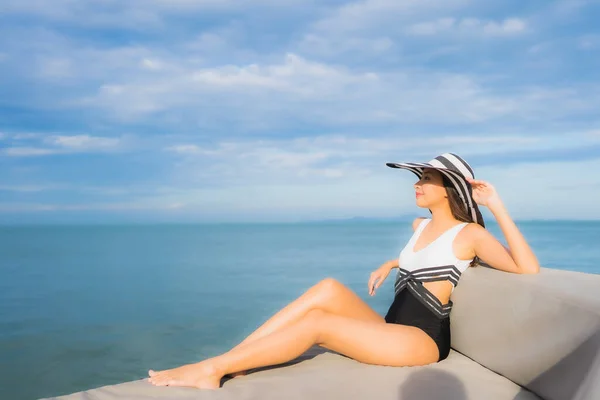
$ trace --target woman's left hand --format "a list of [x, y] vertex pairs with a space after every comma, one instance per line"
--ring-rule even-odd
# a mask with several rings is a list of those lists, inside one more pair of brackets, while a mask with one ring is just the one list
[[473, 198], [478, 205], [486, 206], [489, 207], [501, 202], [499, 196], [494, 186], [487, 182], [482, 180], [477, 180], [466, 178], [471, 185], [473, 189]]

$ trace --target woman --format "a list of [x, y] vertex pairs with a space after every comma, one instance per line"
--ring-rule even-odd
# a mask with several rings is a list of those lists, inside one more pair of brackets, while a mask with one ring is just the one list
[[[149, 370], [149, 381], [154, 385], [187, 386], [210, 389], [218, 388], [222, 377], [227, 374], [242, 375], [248, 369], [283, 363], [298, 357], [315, 344], [345, 355], [363, 363], [393, 366], [412, 366], [429, 364], [446, 359], [450, 349], [450, 296], [462, 273], [468, 266], [475, 266], [480, 258], [490, 266], [504, 271], [516, 273], [538, 273], [540, 268], [536, 257], [510, 217], [493, 186], [487, 182], [474, 179], [473, 170], [463, 159], [452, 153], [445, 153], [426, 163], [386, 163], [389, 167], [407, 169], [416, 174], [419, 179], [414, 185], [417, 205], [430, 210], [431, 218], [417, 218], [413, 223], [414, 234], [397, 259], [386, 262], [371, 274], [368, 284], [368, 292], [372, 297], [394, 267], [399, 269], [395, 286], [396, 295], [385, 317], [382, 317], [352, 291], [334, 279], [326, 278], [312, 287], [297, 299], [278, 312], [236, 347], [221, 355], [201, 362], [163, 371]], [[487, 206], [495, 217], [506, 238], [509, 248], [505, 247], [487, 231], [477, 205]]]

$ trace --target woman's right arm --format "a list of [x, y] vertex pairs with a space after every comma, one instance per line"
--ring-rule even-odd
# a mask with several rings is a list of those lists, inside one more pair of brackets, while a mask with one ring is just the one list
[[380, 286], [390, 273], [393, 268], [397, 268], [399, 265], [399, 259], [385, 261], [379, 268], [371, 273], [368, 283], [368, 291], [370, 296], [374, 295], [375, 291]]
[[397, 268], [399, 267], [399, 260], [397, 257], [396, 259], [390, 260], [382, 264], [390, 269]]

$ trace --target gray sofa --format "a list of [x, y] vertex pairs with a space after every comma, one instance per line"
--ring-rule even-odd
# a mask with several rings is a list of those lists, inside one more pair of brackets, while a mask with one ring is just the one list
[[551, 400], [600, 400], [600, 275], [589, 274], [544, 268], [537, 275], [520, 275], [503, 272], [483, 266], [467, 269], [452, 296], [454, 307], [451, 314], [452, 349], [448, 358], [438, 363], [419, 367], [393, 367], [366, 365], [316, 346], [294, 361], [282, 365], [252, 370], [246, 376], [222, 381], [222, 387], [215, 391], [173, 387], [155, 387], [144, 379], [53, 398], [62, 400], [163, 399], [278, 399], [374, 399], [383, 400], [426, 399], [463, 400], [477, 399], [488, 400], [546, 399]]

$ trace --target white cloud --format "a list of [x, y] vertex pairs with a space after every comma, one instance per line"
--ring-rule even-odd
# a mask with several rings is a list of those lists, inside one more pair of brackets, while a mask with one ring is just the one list
[[381, 31], [381, 27], [392, 28], [397, 27], [399, 23], [414, 19], [415, 17], [447, 12], [460, 6], [466, 4], [466, 0], [408, 0], [404, 1], [388, 0], [361, 0], [342, 5], [330, 15], [316, 22], [312, 28], [316, 31], [340, 34], [359, 31], [366, 32], [374, 30]]
[[595, 35], [591, 34], [589, 35], [585, 35], [580, 37], [577, 44], [578, 48], [582, 49], [583, 50], [592, 50], [599, 49], [600, 47], [600, 35]]
[[[154, 193], [138, 196], [128, 201], [119, 202], [75, 204], [68, 205], [41, 203], [0, 203], [0, 211], [80, 211], [87, 210], [110, 211], [139, 211], [148, 210], [178, 212], [191, 218], [247, 218], [249, 214], [271, 213], [273, 218], [287, 220], [300, 220], [310, 218], [341, 218], [359, 215], [380, 216], [400, 215], [412, 212], [419, 214], [425, 211], [415, 206], [412, 188], [415, 178], [410, 172], [398, 173], [381, 165], [376, 174], [366, 175], [356, 174], [353, 169], [348, 169], [345, 179], [289, 183], [283, 182], [272, 184], [255, 182], [233, 186], [209, 188], [177, 187], [162, 187]], [[476, 168], [477, 177], [492, 183], [498, 191], [513, 218], [575, 218], [600, 219], [600, 214], [595, 201], [600, 195], [600, 179], [591, 179], [580, 171], [586, 170], [594, 171], [600, 169], [600, 160], [522, 163], [518, 165], [505, 165], [500, 168], [491, 166]], [[578, 197], [577, 207], [573, 207], [572, 188], [585, 188], [587, 195]], [[332, 170], [334, 175], [345, 171]], [[568, 187], [559, 182], [568, 182]]]
[[[222, 141], [212, 145], [180, 144], [164, 148], [181, 158], [167, 181], [151, 186], [135, 184], [125, 187], [65, 187], [61, 189], [102, 195], [127, 196], [122, 202], [91, 202], [83, 204], [21, 203], [0, 203], [0, 211], [18, 212], [33, 211], [141, 211], [176, 212], [194, 218], [235, 218], [273, 212], [272, 218], [289, 219], [352, 217], [356, 215], [389, 216], [419, 211], [414, 205], [411, 188], [416, 178], [410, 173], [399, 173], [384, 166], [386, 161], [426, 161], [444, 151], [456, 152], [470, 161], [470, 157], [529, 151], [534, 155], [539, 151], [554, 149], [566, 140], [564, 135], [533, 137], [498, 135], [450, 135], [439, 137], [424, 135], [405, 137], [391, 134], [384, 138], [358, 137], [335, 135], [289, 139]], [[572, 162], [541, 162], [475, 167], [477, 176], [494, 184], [515, 218], [541, 218], [550, 216], [546, 198], [552, 197], [552, 209], [556, 218], [576, 217], [578, 211], [569, 206], [573, 200], [560, 182], [588, 188], [590, 195], [578, 202], [578, 210], [588, 213], [589, 218], [600, 218], [592, 200], [600, 194], [600, 179], [591, 180], [577, 171], [596, 169], [600, 160]], [[21, 185], [12, 187], [2, 186], [0, 190], [53, 190], [52, 185]], [[581, 145], [581, 140], [594, 140], [589, 131], [571, 135], [571, 143]]]
[[323, 13], [321, 18], [310, 24], [307, 31], [296, 45], [296, 49], [306, 55], [316, 55], [329, 60], [344, 53], [351, 62], [355, 60], [368, 60], [372, 57], [389, 57], [395, 54], [400, 57], [399, 61], [405, 61], [405, 55], [402, 51], [406, 43], [402, 36], [406, 26], [414, 23], [418, 20], [435, 18], [444, 14], [458, 9], [469, 1], [465, 0], [409, 0], [405, 1], [387, 0], [361, 0], [346, 2], [329, 12]]
[[245, 140], [220, 142], [210, 145], [180, 144], [165, 149], [177, 153], [181, 158], [175, 165], [172, 175], [178, 182], [192, 187], [217, 185], [221, 187], [235, 187], [253, 182], [260, 184], [290, 184], [306, 185], [368, 177], [379, 175], [388, 161], [427, 161], [439, 154], [450, 150], [468, 156], [529, 149], [537, 152], [554, 146], [553, 139], [528, 138], [514, 135], [485, 136], [449, 135], [445, 136], [417, 135], [412, 136], [390, 134], [385, 137], [371, 138], [336, 135], [273, 140]]
[[60, 207], [55, 205], [49, 204], [39, 204], [25, 203], [21, 202], [19, 203], [0, 203], [0, 212], [5, 212], [9, 213], [18, 212], [28, 212], [51, 211], [57, 211]]
[[584, 133], [587, 137], [595, 139], [600, 139], [600, 129], [594, 129]]
[[125, 202], [101, 203], [61, 204], [37, 203], [0, 203], [0, 212], [47, 212], [70, 211], [147, 211], [168, 210], [181, 208], [180, 204], [173, 203], [163, 204], [149, 199], [146, 203], [137, 201]]
[[[477, 37], [509, 36], [524, 32], [527, 28], [526, 22], [519, 18], [509, 18], [501, 21], [485, 20], [474, 18], [460, 18], [465, 12], [463, 8], [471, 3], [465, 0], [439, 1], [441, 0], [407, 1], [381, 0], [363, 0], [344, 3], [309, 26], [308, 31], [296, 45], [295, 49], [305, 55], [315, 55], [324, 59], [338, 59], [343, 54], [349, 63], [360, 61], [367, 61], [376, 56], [384, 65], [392, 60], [397, 64], [406, 64], [412, 54], [426, 51], [431, 54], [440, 48], [413, 50], [411, 41], [405, 37], [407, 33], [413, 36], [433, 35], [440, 33], [460, 33]], [[455, 18], [446, 17], [448, 14], [459, 15]]]
[[[287, 54], [283, 64], [268, 65], [264, 66], [253, 64], [241, 67], [233, 66], [227, 66], [216, 68], [204, 69], [192, 72], [191, 81], [213, 86], [229, 86], [234, 87], [238, 90], [247, 87], [255, 87], [293, 92], [300, 94], [316, 94], [327, 90], [327, 82], [331, 88], [359, 82], [377, 80], [376, 74], [371, 73], [357, 74], [346, 70], [342, 67], [335, 67], [306, 60], [294, 54]], [[321, 90], [317, 91], [315, 87], [314, 80], [319, 80]]]
[[13, 146], [0, 149], [0, 155], [4, 155], [14, 157], [26, 157], [85, 152], [101, 152], [121, 150], [126, 147], [127, 143], [131, 138], [124, 136], [118, 138], [114, 137], [102, 137], [87, 135], [43, 135], [39, 133], [17, 133], [10, 136], [15, 140], [39, 140], [40, 143], [36, 146]]
[[23, 192], [29, 193], [30, 192], [39, 192], [53, 190], [59, 190], [67, 188], [65, 185], [57, 184], [37, 184], [39, 185], [32, 184], [28, 185], [22, 184], [24, 185], [0, 185], [0, 191]]
[[126, 27], [132, 29], [141, 29], [161, 26], [162, 22], [157, 7], [153, 7], [143, 3], [133, 4], [134, 2], [123, 2], [112, 0], [91, 0], [84, 2], [69, 0], [56, 0], [49, 2], [42, 0], [32, 0], [25, 2], [17, 0], [4, 0], [0, 5], [0, 13], [7, 15], [30, 15], [42, 17], [49, 21], [67, 23], [78, 26], [95, 27]]
[[82, 99], [80, 103], [105, 109], [118, 117], [135, 120], [158, 111], [176, 109], [188, 118], [204, 118], [222, 124], [221, 119], [228, 121], [236, 120], [248, 127], [258, 124], [261, 128], [278, 125], [292, 116], [305, 121], [340, 124], [361, 123], [425, 122], [434, 120], [438, 123], [480, 122], [500, 117], [550, 120], [568, 114], [574, 110], [593, 110], [600, 102], [600, 97], [587, 85], [580, 87], [570, 84], [570, 89], [526, 87], [504, 88], [495, 81], [493, 87], [480, 77], [407, 68], [383, 72], [353, 70], [342, 65], [320, 63], [289, 53], [283, 63], [215, 66], [208, 68], [195, 68], [181, 63], [171, 72], [156, 76], [140, 75], [126, 82], [105, 83], [94, 97]]
[[598, 4], [598, 0], [556, 0], [550, 3], [549, 11], [551, 16], [562, 19], [563, 21], [566, 17], [570, 17], [575, 14], [581, 12], [585, 8], [594, 4]]
[[150, 70], [160, 70], [163, 68], [162, 64], [159, 60], [155, 60], [147, 58], [145, 58], [141, 60], [140, 64], [142, 68]]
[[59, 147], [67, 148], [75, 150], [94, 150], [110, 148], [114, 148], [120, 145], [122, 139], [118, 138], [96, 137], [88, 135], [76, 135], [74, 136], [52, 136], [45, 139], [45, 143]]
[[20, 132], [22, 133], [17, 133], [12, 135], [11, 138], [14, 140], [28, 140], [40, 138], [42, 135], [39, 133]]
[[221, 153], [217, 150], [207, 150], [200, 147], [194, 144], [181, 144], [177, 145], [173, 145], [165, 148], [165, 150], [181, 154], [205, 155], [217, 155]]
[[64, 58], [47, 58], [43, 57], [42, 59], [38, 61], [38, 76], [45, 79], [62, 79], [69, 78], [74, 74], [74, 69], [71, 60]]
[[441, 32], [450, 30], [456, 27], [456, 20], [453, 18], [441, 18], [435, 21], [418, 23], [408, 27], [407, 32], [414, 35], [433, 35], [437, 34]]
[[133, 194], [140, 195], [146, 195], [164, 192], [164, 187], [155, 185], [147, 186], [137, 184], [119, 187], [120, 186], [94, 186], [77, 184], [61, 183], [32, 183], [28, 184], [22, 183], [23, 184], [4, 185], [0, 185], [0, 191], [18, 192], [27, 193], [54, 191], [60, 191], [72, 193], [80, 193], [91, 194], [101, 196], [124, 196]]
[[[435, 122], [439, 124], [480, 123], [498, 118], [548, 121], [569, 115], [574, 108], [593, 110], [600, 106], [599, 96], [587, 85], [571, 85], [568, 93], [555, 86], [549, 89], [519, 85], [505, 85], [513, 77], [497, 76], [491, 78], [412, 66], [405, 61], [412, 56], [403, 54], [403, 43], [392, 36], [381, 36], [381, 29], [365, 34], [338, 35], [335, 31], [310, 30], [294, 45], [297, 51], [285, 55], [245, 53], [228, 42], [244, 36], [240, 26], [227, 25], [171, 47], [144, 45], [103, 49], [84, 46], [74, 40], [54, 35], [45, 40], [45, 31], [27, 38], [26, 52], [41, 52], [32, 43], [44, 42], [43, 57], [35, 57], [40, 75], [49, 59], [57, 63], [46, 72], [53, 80], [68, 82], [60, 96], [35, 96], [28, 103], [41, 109], [66, 110], [94, 110], [110, 122], [142, 120], [154, 116], [177, 113], [177, 120], [182, 126], [193, 124], [211, 128], [229, 123], [252, 130], [280, 128], [290, 120], [327, 125], [421, 123]], [[493, 35], [516, 33], [523, 25], [516, 19], [493, 22], [475, 19], [467, 20], [442, 20], [442, 26], [451, 24], [456, 29], [473, 29]], [[413, 1], [399, 6], [390, 1], [367, 1], [350, 7], [365, 7], [379, 15], [388, 9], [412, 11], [399, 14], [409, 20], [432, 14], [418, 2]], [[335, 54], [353, 55], [364, 61], [372, 57], [389, 57], [391, 52], [401, 58], [396, 67], [384, 69], [370, 62], [356, 67]], [[422, 58], [412, 57], [417, 63], [428, 64], [427, 57], [445, 55], [457, 49], [423, 50]], [[215, 46], [225, 60], [212, 60]], [[421, 27], [421, 32], [435, 32], [439, 26]], [[456, 1], [447, 6], [454, 9], [464, 3]], [[407, 25], [396, 23], [402, 32]], [[302, 56], [300, 52], [307, 52], [315, 57]], [[318, 58], [336, 59], [328, 63]], [[443, 13], [445, 5], [434, 13]], [[341, 15], [339, 9], [331, 15]]]
[[30, 15], [43, 17], [50, 21], [66, 23], [78, 26], [93, 27], [124, 27], [129, 29], [140, 30], [165, 27], [170, 16], [185, 15], [196, 13], [203, 15], [211, 13], [239, 12], [246, 9], [259, 7], [284, 9], [296, 6], [306, 6], [308, 1], [292, 0], [285, 0], [274, 2], [267, 0], [246, 0], [242, 2], [230, 0], [175, 0], [171, 1], [157, 0], [132, 0], [128, 1], [112, 0], [88, 0], [84, 2], [73, 0], [54, 0], [50, 2], [43, 0], [29, 0], [25, 2], [18, 0], [3, 0], [0, 4], [0, 13], [8, 15]]
[[[544, 42], [537, 43], [531, 46], [526, 51], [530, 54], [544, 54], [552, 50], [554, 43], [551, 41], [542, 41]], [[546, 62], [546, 59], [543, 60]]]
[[521, 19], [515, 18], [506, 19], [500, 22], [492, 21], [483, 21], [479, 19], [473, 18], [456, 19], [447, 17], [428, 22], [424, 22], [412, 25], [406, 29], [409, 34], [421, 36], [442, 34], [457, 33], [473, 35], [496, 36], [506, 36], [513, 35], [525, 32], [527, 27], [526, 22]]
[[385, 36], [381, 36], [373, 38], [353, 37], [343, 36], [345, 37], [328, 36], [313, 34], [308, 34], [297, 45], [299, 50], [304, 54], [316, 55], [321, 57], [332, 58], [344, 53], [351, 53], [355, 57], [367, 57], [384, 53], [390, 51], [394, 45], [394, 41], [390, 38]]
[[[600, 196], [600, 179], [581, 172], [600, 170], [600, 159], [580, 161], [556, 162], [547, 161], [541, 162], [521, 163], [517, 165], [507, 165], [500, 168], [496, 166], [480, 168], [476, 173], [483, 179], [491, 182], [499, 192], [512, 215], [519, 218], [534, 218], [557, 219], [569, 218], [600, 219], [600, 211], [597, 206], [597, 200]], [[574, 195], [573, 189], [578, 190]]]
[[181, 44], [181, 52], [187, 54], [190, 60], [194, 60], [202, 61], [205, 59], [224, 59], [234, 62], [238, 59], [257, 59], [262, 55], [256, 52], [244, 45], [247, 35], [246, 29], [241, 21], [230, 21], [225, 25], [190, 36], [190, 39]]
[[[50, 55], [38, 61], [39, 76], [44, 78], [49, 76], [56, 79], [61, 78], [73, 82], [84, 84], [88, 82], [103, 81], [108, 78], [118, 76], [127, 79], [135, 79], [140, 70], [147, 71], [147, 78], [151, 79], [157, 71], [164, 71], [177, 72], [168, 70], [171, 66], [166, 62], [160, 60], [160, 54], [154, 54], [153, 50], [142, 47], [117, 47], [106, 49], [82, 48], [78, 47], [73, 43], [62, 43], [61, 47], [49, 50]], [[49, 58], [54, 65], [48, 66]], [[59, 57], [52, 54], [65, 54]], [[53, 59], [60, 57], [58, 61]]]
[[[597, 37], [579, 32], [553, 39], [546, 9], [506, 20], [493, 15], [487, 6], [466, 8], [467, 0], [364, 0], [349, 2], [194, 0], [89, 0], [24, 1], [6, 0], [0, 4], [0, 12], [12, 21], [0, 37], [1, 86], [9, 82], [14, 98], [4, 100], [17, 109], [37, 110], [61, 122], [78, 121], [101, 133], [120, 131], [119, 122], [130, 122], [128, 129], [151, 127], [144, 137], [49, 134], [24, 132], [0, 134], [0, 157], [29, 157], [58, 154], [151, 150], [156, 171], [142, 171], [157, 176], [156, 188], [132, 184], [121, 187], [77, 186], [62, 189], [126, 200], [105, 204], [101, 201], [68, 206], [41, 200], [50, 187], [55, 169], [42, 167], [43, 162], [13, 159], [4, 161], [17, 165], [4, 175], [17, 184], [0, 186], [5, 191], [40, 193], [39, 201], [22, 207], [57, 210], [123, 210], [150, 209], [180, 211], [213, 210], [295, 211], [307, 214], [320, 208], [332, 213], [393, 212], [398, 205], [413, 206], [412, 198], [384, 204], [395, 195], [397, 178], [410, 185], [415, 177], [387, 172], [384, 161], [425, 160], [448, 150], [469, 157], [517, 157], [526, 150], [540, 156], [598, 142], [596, 110], [600, 107], [600, 85], [586, 74], [568, 79], [560, 72], [583, 61], [562, 57], [564, 47], [595, 50]], [[207, 30], [186, 24], [198, 16], [213, 21]], [[509, 46], [490, 38], [523, 37]], [[474, 46], [497, 44], [493, 51], [474, 52]], [[518, 45], [531, 50], [525, 61], [511, 54], [520, 54]], [[97, 32], [108, 33], [115, 27], [119, 34], [98, 40]], [[509, 176], [498, 175], [499, 186], [510, 187]], [[535, 194], [550, 184], [542, 178]], [[588, 129], [585, 139], [572, 133]], [[434, 36], [431, 41], [406, 36]], [[272, 139], [252, 139], [255, 132]], [[129, 30], [143, 30], [125, 39]], [[542, 174], [542, 170], [528, 167], [532, 174]], [[475, 43], [470, 38], [484, 38], [486, 43]], [[303, 134], [322, 136], [286, 138]], [[542, 211], [527, 203], [533, 213]], [[160, 135], [161, 128], [174, 135]], [[518, 196], [510, 200], [520, 207]], [[35, 18], [11, 17], [34, 14]]]
[[522, 19], [516, 18], [511, 18], [505, 20], [500, 23], [494, 21], [486, 22], [483, 26], [483, 30], [484, 34], [495, 36], [499, 36], [510, 35], [521, 33], [526, 30], [526, 23]]
[[[174, 107], [183, 108], [193, 107], [196, 111], [207, 102], [206, 96], [211, 95], [213, 104], [217, 102], [225, 102], [225, 108], [237, 105], [247, 107], [249, 112], [254, 112], [253, 107], [268, 102], [276, 106], [283, 101], [295, 101], [294, 98], [305, 101], [312, 99], [338, 98], [345, 90], [378, 81], [377, 75], [372, 73], [357, 73], [340, 66], [332, 66], [307, 60], [294, 54], [287, 54], [283, 63], [262, 65], [256, 64], [241, 66], [228, 65], [211, 68], [194, 68], [181, 65], [178, 72], [157, 77], [139, 77], [133, 83], [103, 84], [95, 97], [81, 100], [86, 104], [108, 109], [119, 115], [137, 117], [149, 113]], [[240, 102], [240, 98], [246, 98], [245, 102]]]
[[152, 190], [142, 188], [136, 189], [137, 185], [129, 185], [125, 187], [111, 186], [82, 186], [78, 185], [76, 188], [72, 188], [72, 190], [77, 190], [85, 193], [89, 193], [102, 196], [121, 196], [128, 195], [135, 192], [137, 190], [141, 190], [147, 192]]
[[3, 154], [7, 156], [18, 157], [38, 156], [55, 154], [60, 153], [56, 150], [52, 149], [29, 147], [9, 147], [11, 148], [0, 149], [0, 154]]
[[269, 0], [246, 0], [243, 2], [232, 0], [149, 0], [137, 0], [138, 5], [147, 4], [149, 3], [154, 6], [170, 12], [185, 12], [190, 10], [205, 11], [212, 9], [223, 9], [236, 10], [259, 6], [278, 7], [282, 8], [297, 5], [310, 6], [313, 1], [308, 0], [283, 0], [276, 2]]

